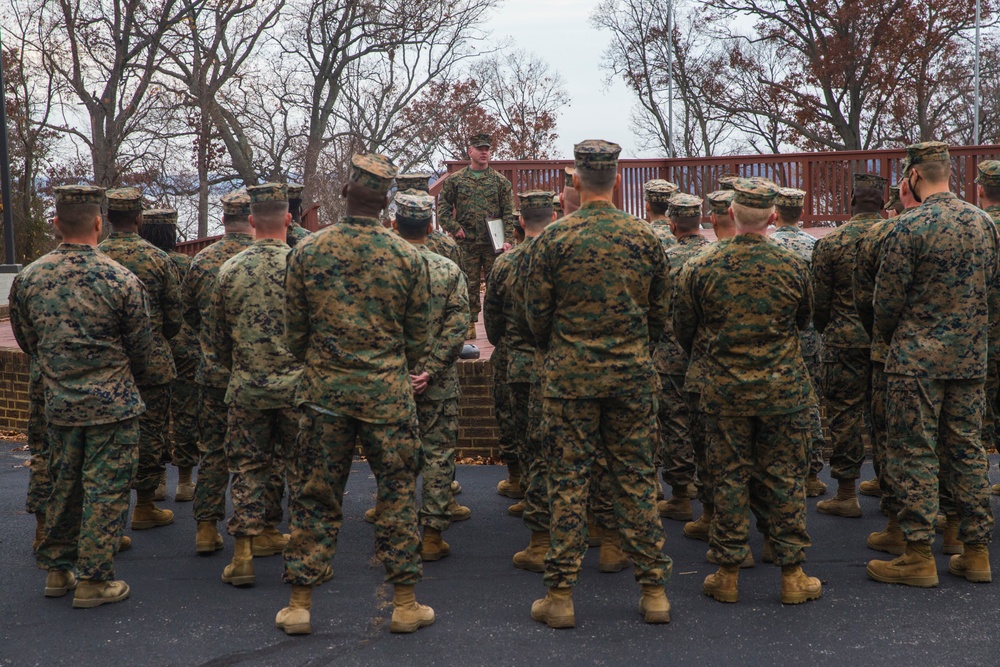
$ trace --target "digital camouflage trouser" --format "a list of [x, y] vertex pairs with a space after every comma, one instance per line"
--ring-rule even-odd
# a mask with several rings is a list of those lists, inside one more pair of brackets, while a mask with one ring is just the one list
[[776, 565], [795, 565], [804, 561], [804, 549], [811, 545], [806, 530], [806, 508], [805, 483], [809, 437], [809, 410], [801, 410], [787, 415], [744, 417], [705, 415], [705, 422], [708, 441], [708, 464], [714, 472], [715, 493], [715, 512], [710, 534], [711, 549], [720, 564], [735, 565], [742, 563], [748, 552], [749, 512], [752, 503], [758, 503], [767, 527], [762, 529], [770, 540]]
[[683, 487], [694, 482], [696, 464], [688, 426], [689, 418], [689, 407], [681, 389], [684, 380], [684, 376], [661, 376], [660, 380], [662, 388], [659, 400], [658, 422], [659, 430], [659, 462], [662, 467], [662, 480], [671, 487]]
[[139, 419], [139, 427], [140, 431], [138, 467], [134, 487], [138, 491], [153, 491], [158, 485], [161, 473], [165, 470], [163, 462], [166, 454], [169, 450], [169, 439], [168, 435], [171, 397], [170, 383], [140, 387], [139, 392], [146, 409]]
[[27, 428], [27, 442], [31, 458], [29, 464], [29, 479], [25, 510], [29, 513], [44, 512], [45, 506], [52, 489], [52, 480], [49, 470], [49, 451], [47, 421], [45, 415], [45, 406], [44, 389], [41, 379], [32, 378], [29, 384], [29, 410]]
[[688, 421], [688, 428], [696, 465], [696, 482], [697, 496], [702, 505], [704, 510], [714, 508], [714, 482], [711, 468], [708, 463], [705, 424], [705, 413], [700, 410], [700, 394], [685, 392], [689, 408]]
[[139, 433], [138, 418], [94, 426], [67, 426], [49, 425], [50, 467], [53, 485], [46, 509], [45, 536], [36, 553], [39, 566], [44, 569], [71, 570], [75, 568], [79, 577], [101, 581], [114, 580], [114, 556], [123, 533], [129, 505], [131, 485], [137, 470]]
[[522, 518], [524, 525], [533, 532], [548, 532], [550, 527], [550, 513], [548, 491], [548, 465], [543, 451], [542, 404], [539, 385], [535, 383], [510, 383], [511, 408], [515, 423], [516, 431], [519, 435], [521, 483], [524, 494], [525, 509]]
[[228, 423], [228, 407], [224, 401], [226, 389], [203, 386], [199, 386], [199, 401], [201, 408], [199, 415], [199, 468], [193, 506], [196, 521], [220, 521], [225, 519], [226, 501], [226, 491], [229, 484], [229, 466], [225, 449], [226, 436]]
[[469, 296], [470, 312], [470, 323], [476, 324], [481, 309], [481, 290], [484, 277], [489, 275], [497, 256], [493, 251], [491, 245], [468, 241], [464, 239], [458, 239], [457, 242], [461, 250], [462, 264], [461, 268], [466, 276]]
[[[808, 474], [817, 476], [822, 470], [824, 465], [823, 450], [825, 444], [820, 407], [818, 403], [816, 406], [809, 408], [811, 429], [810, 434], [810, 441], [808, 453], [809, 459], [809, 467]], [[822, 402], [822, 378], [823, 374], [819, 354], [803, 357], [810, 374], [811, 381], [818, 400]]]
[[233, 513], [228, 522], [228, 534], [239, 537], [259, 535], [265, 528], [273, 527], [280, 523], [282, 516], [281, 502], [284, 490], [284, 467], [297, 435], [299, 412], [292, 408], [266, 409], [262, 410], [230, 405], [228, 413], [228, 432], [226, 446], [226, 454], [231, 475], [231, 492]]
[[664, 531], [656, 509], [655, 475], [653, 452], [656, 427], [655, 397], [648, 395], [586, 399], [544, 398], [543, 417], [545, 424], [545, 446], [549, 463], [549, 491], [551, 511], [551, 546], [545, 558], [545, 584], [549, 587], [573, 587], [577, 583], [586, 546], [586, 503], [592, 483], [592, 469], [596, 459], [603, 454], [607, 463], [615, 523], [622, 542], [622, 549], [633, 562], [638, 583], [664, 585], [668, 579], [672, 568], [671, 559], [663, 553]]
[[832, 453], [830, 461], [831, 475], [836, 480], [857, 480], [860, 476], [860, 470], [864, 460], [864, 433], [871, 437], [871, 364], [869, 348], [837, 348], [827, 347], [824, 352], [822, 394], [826, 407], [832, 443]]
[[959, 538], [963, 543], [984, 544], [991, 542], [993, 520], [989, 492], [988, 465], [981, 438], [985, 396], [983, 380], [942, 380], [887, 374], [887, 395], [886, 408], [888, 431], [887, 466], [892, 486], [899, 494], [899, 525], [907, 540], [929, 544], [933, 541], [935, 521], [940, 507], [939, 486], [943, 484], [949, 488], [953, 509], [945, 509], [960, 516]]
[[343, 521], [342, 501], [356, 445], [360, 445], [376, 479], [378, 492], [375, 528], [376, 556], [386, 570], [386, 583], [412, 585], [421, 580], [420, 538], [417, 526], [416, 482], [420, 443], [416, 419], [404, 423], [372, 424], [353, 418], [327, 415], [305, 406], [288, 470], [291, 538], [284, 551], [284, 582], [295, 585], [315, 585], [336, 553], [338, 535]]
[[455, 459], [459, 422], [458, 397], [442, 400], [422, 400], [418, 395], [416, 403], [422, 455], [420, 474], [422, 478], [422, 496], [419, 514], [421, 525], [441, 531], [447, 530], [451, 523], [450, 503], [452, 498], [451, 483], [455, 475]]
[[515, 420], [511, 404], [510, 387], [507, 381], [507, 355], [505, 347], [502, 343], [495, 348], [491, 359], [494, 412], [498, 427], [498, 446], [501, 458], [505, 465], [517, 464], [519, 460], [519, 451], [518, 440], [520, 436], [515, 425]]
[[177, 467], [194, 467], [198, 465], [199, 459], [198, 441], [199, 437], [199, 387], [194, 381], [178, 378], [171, 382], [171, 401], [172, 439], [171, 457], [172, 463]]

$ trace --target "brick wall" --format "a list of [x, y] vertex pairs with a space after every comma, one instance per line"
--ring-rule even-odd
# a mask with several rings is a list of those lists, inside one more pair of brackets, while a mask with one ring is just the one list
[[498, 430], [494, 412], [492, 366], [490, 360], [460, 360], [458, 364], [459, 380], [461, 389], [458, 446], [457, 458], [482, 456], [486, 457], [499, 458], [499, 451], [497, 446]]
[[0, 349], [0, 428], [17, 429], [25, 429], [27, 425], [28, 411], [28, 378], [29, 371], [28, 356], [18, 350], [6, 349]]

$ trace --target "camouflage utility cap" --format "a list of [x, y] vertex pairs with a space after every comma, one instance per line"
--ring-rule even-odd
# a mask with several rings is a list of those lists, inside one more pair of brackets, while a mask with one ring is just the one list
[[401, 193], [397, 193], [394, 200], [400, 216], [416, 220], [430, 220], [432, 216], [434, 198], [428, 195], [420, 194], [412, 190]]
[[565, 187], [569, 188], [573, 188], [573, 176], [575, 173], [575, 166], [567, 166], [564, 170], [564, 183]]
[[122, 188], [107, 189], [106, 194], [109, 211], [135, 212], [142, 211], [142, 196], [140, 190], [135, 187], [122, 187]]
[[741, 177], [730, 174], [726, 174], [718, 179], [718, 184], [721, 190], [733, 191], [735, 188], [735, 182]]
[[574, 156], [576, 168], [583, 168], [595, 171], [617, 169], [617, 163], [621, 148], [618, 144], [601, 140], [587, 140], [574, 145]]
[[550, 191], [538, 190], [533, 190], [518, 194], [520, 206], [520, 210], [525, 210], [547, 208], [551, 208], [554, 194]]
[[105, 189], [100, 187], [87, 185], [66, 185], [54, 187], [54, 191], [57, 204], [88, 204], [102, 206], [105, 201]]
[[559, 194], [555, 194], [552, 198], [552, 205], [555, 210], [562, 213], [562, 205]]
[[283, 183], [276, 183], [270, 182], [258, 185], [248, 186], [247, 191], [252, 205], [253, 204], [268, 202], [287, 202], [287, 185]]
[[246, 216], [250, 214], [250, 198], [245, 188], [241, 188], [222, 196], [220, 200], [222, 204], [224, 214], [238, 216]]
[[767, 179], [756, 177], [737, 179], [734, 184], [735, 193], [733, 202], [751, 208], [766, 209], [773, 206], [779, 190], [775, 184]]
[[352, 158], [352, 166], [351, 181], [369, 189], [384, 193], [388, 192], [397, 173], [397, 169], [386, 156], [375, 153], [368, 154], [355, 154]]
[[670, 199], [668, 213], [670, 217], [677, 217], [681, 218], [688, 217], [701, 216], [703, 203], [701, 198], [687, 193], [676, 193]]
[[164, 209], [154, 209], [143, 211], [143, 225], [177, 225], [178, 214], [176, 210], [170, 208]]
[[875, 174], [865, 173], [853, 173], [853, 187], [855, 190], [859, 188], [870, 188], [884, 192], [885, 188], [888, 183], [888, 179]]
[[911, 167], [924, 163], [950, 160], [950, 155], [947, 143], [936, 141], [929, 141], [906, 146], [907, 158], [907, 163], [904, 169], [904, 175], [908, 175]]
[[889, 186], [889, 197], [883, 209], [884, 210], [888, 210], [894, 207], [896, 204], [900, 202], [900, 184]]
[[396, 179], [397, 189], [400, 191], [411, 190], [415, 190], [423, 192], [429, 192], [429, 187], [430, 175], [425, 173], [409, 173], [405, 174], [397, 174]]
[[469, 138], [469, 146], [478, 148], [485, 147], [492, 147], [492, 139], [489, 133], [477, 133], [471, 135]]
[[671, 197], [679, 191], [679, 186], [663, 179], [653, 179], [644, 183], [644, 197], [646, 202], [666, 204], [670, 203]]
[[734, 198], [735, 192], [734, 190], [721, 189], [707, 194], [707, 198], [712, 208], [713, 213], [718, 215], [725, 214], [729, 209]]
[[294, 201], [301, 200], [304, 187], [302, 184], [291, 182], [287, 183], [287, 196], [289, 201]]
[[979, 163], [978, 168], [978, 175], [975, 182], [984, 186], [991, 187], [996, 187], [1000, 186], [1000, 160], [986, 160]]
[[778, 206], [794, 208], [800, 208], [804, 206], [804, 199], [806, 193], [802, 190], [791, 188], [780, 188], [777, 196], [775, 200], [775, 205]]

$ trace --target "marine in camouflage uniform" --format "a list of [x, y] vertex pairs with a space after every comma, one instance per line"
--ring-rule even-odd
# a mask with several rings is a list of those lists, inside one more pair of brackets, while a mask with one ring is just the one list
[[219, 269], [226, 260], [251, 246], [253, 242], [248, 221], [250, 200], [244, 189], [222, 196], [225, 236], [195, 255], [182, 286], [185, 306], [184, 318], [198, 335], [200, 355], [195, 379], [199, 387], [199, 470], [194, 499], [194, 515], [197, 522], [196, 551], [207, 555], [222, 548], [223, 540], [217, 529], [217, 522], [225, 519], [225, 498], [229, 480], [229, 466], [225, 449], [228, 413], [225, 397], [230, 379], [230, 370], [220, 363], [214, 343], [215, 333], [214, 319], [215, 315], [214, 299]]
[[831, 476], [839, 482], [836, 497], [817, 503], [818, 512], [847, 517], [860, 517], [862, 513], [857, 498], [856, 484], [864, 458], [864, 434], [871, 440], [871, 374], [870, 339], [856, 314], [853, 290], [853, 273], [858, 238], [872, 225], [882, 219], [879, 213], [883, 205], [886, 179], [873, 174], [855, 173], [853, 180], [852, 204], [854, 215], [848, 222], [817, 242], [812, 257], [812, 271], [815, 300], [814, 324], [823, 338], [821, 358], [823, 365], [822, 395], [825, 403], [832, 442]]
[[[462, 254], [458, 244], [449, 234], [439, 229], [433, 229], [427, 236], [425, 244], [433, 253], [443, 256], [452, 261], [461, 268], [462, 264]], [[425, 173], [412, 173], [410, 174], [399, 174], [396, 179], [397, 193], [412, 191], [419, 194], [429, 195], [430, 175]]]
[[[96, 249], [105, 190], [90, 186], [56, 187], [56, 225], [65, 240], [58, 248], [30, 264], [14, 280], [10, 295], [11, 326], [19, 346], [36, 361], [44, 388], [44, 411], [48, 424], [49, 466], [53, 488], [47, 500], [44, 537], [35, 554], [40, 567], [49, 570], [45, 594], [50, 597], [61, 596], [76, 587], [74, 607], [90, 607], [127, 598], [129, 585], [115, 579], [113, 556], [124, 530], [130, 489], [137, 468], [139, 432], [138, 417], [145, 409], [135, 380], [145, 378], [154, 343], [147, 296], [140, 279]], [[73, 569], [83, 579], [78, 588]]]
[[287, 192], [285, 184], [267, 183], [246, 188], [251, 201], [251, 218], [256, 238], [254, 245], [227, 260], [219, 269], [214, 297], [214, 346], [219, 362], [232, 372], [224, 401], [229, 405], [226, 450], [232, 481], [231, 494], [234, 511], [228, 522], [228, 531], [236, 540], [233, 562], [224, 569], [222, 580], [237, 586], [255, 583], [252, 556], [280, 553], [288, 540], [275, 529], [274, 514], [281, 517], [281, 493], [274, 494], [270, 480], [276, 475], [283, 479], [282, 472], [297, 433], [298, 413], [294, 406], [294, 391], [302, 368], [284, 344], [285, 273], [288, 256], [292, 251], [285, 241], [290, 217], [287, 206]]
[[948, 481], [959, 518], [958, 535], [965, 548], [963, 554], [951, 556], [950, 572], [973, 581], [991, 580], [988, 550], [993, 524], [986, 459], [981, 438], [992, 290], [996, 289], [999, 240], [996, 227], [985, 212], [956, 198], [949, 190], [950, 158], [946, 143], [926, 142], [906, 147], [908, 161], [902, 186], [922, 204], [901, 214], [885, 240], [874, 292], [874, 332], [890, 345], [886, 354], [888, 445], [888, 467], [893, 487], [900, 492], [899, 526], [907, 543], [905, 554], [893, 561], [870, 561], [867, 574], [877, 581], [922, 586], [937, 586], [937, 570], [930, 550], [939, 505], [939, 471], [947, 467]]
[[[700, 398], [708, 439], [708, 465], [713, 469], [715, 509], [710, 538], [711, 553], [721, 570], [705, 579], [704, 592], [717, 600], [736, 603], [738, 570], [748, 555], [749, 513], [752, 493], [760, 493], [767, 516], [767, 534], [776, 564], [782, 567], [782, 603], [801, 603], [821, 596], [820, 580], [804, 576], [800, 568], [810, 541], [805, 528], [805, 488], [810, 407], [817, 403], [800, 349], [799, 332], [807, 327], [812, 314], [812, 295], [807, 264], [796, 255], [769, 242], [763, 232], [775, 217], [773, 206], [779, 188], [764, 179], [738, 179], [732, 207], [739, 233], [733, 240], [686, 263], [678, 279], [672, 324], [679, 344], [691, 354], [699, 337], [704, 347], [700, 358], [704, 373]], [[750, 491], [757, 475], [759, 491]]]
[[[192, 468], [198, 464], [198, 387], [194, 380], [199, 356], [197, 337], [188, 323], [183, 322], [179, 333], [169, 340], [170, 347], [177, 375], [171, 383], [170, 420], [169, 459], [179, 470], [175, 501], [184, 502], [193, 500], [194, 488], [192, 481]], [[147, 241], [167, 253], [174, 265], [182, 284], [191, 263], [191, 257], [174, 250], [177, 239], [177, 211], [171, 209], [144, 212], [143, 223], [139, 229], [139, 235]]]
[[[988, 356], [988, 365], [985, 386], [987, 406], [984, 418], [984, 449], [996, 449], [1000, 443], [997, 424], [1000, 413], [1000, 330], [1000, 324], [991, 312], [990, 333], [990, 346]], [[978, 165], [978, 175], [976, 180], [980, 204], [996, 224], [1000, 224], [1000, 160], [985, 160]], [[991, 488], [992, 495], [1000, 495], [1000, 484], [994, 484]]]
[[49, 469], [49, 449], [47, 437], [48, 428], [45, 413], [44, 387], [39, 366], [32, 356], [29, 360], [29, 411], [27, 423], [27, 442], [30, 455], [29, 466], [29, 479], [25, 511], [36, 516], [36, 529], [32, 545], [33, 551], [38, 548], [44, 536], [45, 516], [45, 506], [52, 489], [52, 478]]
[[[776, 210], [778, 217], [775, 223], [775, 230], [770, 237], [778, 245], [794, 252], [810, 265], [817, 239], [799, 228], [799, 220], [803, 210], [806, 192], [791, 188], [781, 188], [775, 201]], [[809, 450], [809, 468], [806, 483], [806, 491], [808, 498], [824, 494], [827, 486], [817, 477], [823, 466], [823, 449], [825, 444], [820, 411], [818, 405], [811, 409], [810, 421], [812, 425]], [[811, 321], [806, 330], [801, 333], [800, 340], [802, 355], [809, 370], [814, 390], [820, 398], [819, 389], [822, 383], [822, 368], [820, 360], [820, 337]]]
[[441, 227], [455, 238], [462, 251], [462, 268], [466, 275], [470, 299], [470, 327], [467, 335], [470, 340], [475, 338], [475, 326], [481, 310], [480, 293], [483, 276], [489, 275], [496, 257], [490, 239], [486, 221], [492, 219], [504, 220], [506, 243], [511, 244], [513, 233], [513, 199], [511, 182], [488, 166], [491, 138], [486, 134], [476, 134], [469, 138], [469, 153], [473, 163], [448, 177], [443, 184], [439, 196], [438, 220]]
[[[684, 391], [684, 377], [687, 367], [687, 356], [680, 348], [672, 332], [672, 328], [668, 325], [656, 347], [654, 359], [660, 379], [661, 391], [659, 399], [659, 454], [663, 480], [672, 490], [671, 499], [658, 502], [659, 516], [689, 522], [693, 517], [690, 501], [690, 487], [694, 484], [696, 467], [694, 451], [688, 426], [690, 411]], [[686, 261], [701, 252], [709, 242], [699, 233], [703, 199], [684, 193], [670, 192], [670, 189], [655, 189], [646, 184], [647, 206], [668, 204], [669, 222], [678, 235], [673, 245], [666, 248], [672, 284]]]
[[395, 197], [397, 209], [395, 227], [401, 236], [416, 247], [427, 263], [430, 281], [430, 299], [429, 306], [431, 322], [427, 349], [421, 361], [412, 371], [421, 443], [422, 502], [419, 514], [421, 524], [424, 528], [421, 549], [421, 560], [436, 560], [450, 554], [450, 546], [441, 537], [441, 533], [449, 528], [452, 521], [452, 497], [451, 483], [455, 475], [455, 456], [457, 445], [460, 388], [456, 363], [462, 350], [468, 325], [468, 292], [464, 275], [454, 262], [431, 251], [424, 241], [431, 223], [434, 199], [411, 189]]
[[294, 247], [311, 233], [300, 224], [301, 220], [302, 193], [305, 187], [301, 184], [289, 182], [287, 185], [287, 194], [289, 206], [289, 211], [292, 216], [291, 224], [288, 227], [286, 235], [286, 242], [290, 247]]
[[531, 287], [526, 296], [527, 323], [545, 360], [540, 368], [549, 473], [552, 538], [545, 560], [544, 582], [549, 588], [548, 596], [532, 605], [532, 617], [553, 627], [573, 626], [572, 589], [577, 583], [585, 549], [586, 507], [592, 467], [597, 456], [604, 453], [610, 472], [615, 519], [624, 550], [634, 563], [636, 580], [644, 587], [641, 608], [648, 623], [669, 621], [669, 607], [663, 589], [673, 565], [663, 552], [664, 532], [656, 512], [655, 470], [653, 456], [656, 427], [657, 374], [651, 358], [652, 344], [659, 340], [667, 318], [669, 280], [666, 260], [659, 241], [647, 224], [614, 208], [610, 198], [616, 181], [618, 145], [602, 141], [586, 141], [574, 146], [576, 170], [573, 182], [592, 198], [577, 211], [546, 228], [533, 242], [526, 280]]
[[148, 293], [152, 326], [153, 348], [146, 375], [139, 385], [146, 410], [139, 420], [140, 435], [138, 473], [135, 482], [137, 499], [130, 526], [134, 529], [147, 529], [173, 523], [173, 511], [156, 508], [153, 497], [165, 469], [163, 463], [169, 454], [170, 383], [177, 376], [168, 340], [179, 332], [182, 325], [181, 278], [169, 256], [139, 236], [137, 230], [142, 218], [142, 198], [137, 188], [115, 188], [107, 192], [108, 214], [113, 229], [111, 235], [98, 245], [98, 250], [128, 269], [141, 280]]
[[668, 198], [678, 191], [679, 187], [675, 184], [662, 179], [654, 179], [644, 183], [644, 195], [646, 220], [650, 223], [654, 233], [660, 240], [664, 250], [677, 244], [677, 239], [671, 231], [668, 218]]
[[351, 180], [345, 187], [347, 214], [337, 223], [307, 238], [290, 257], [286, 280], [286, 334], [289, 350], [305, 365], [295, 398], [303, 414], [289, 469], [291, 538], [284, 552], [284, 581], [293, 585], [290, 605], [279, 613], [276, 624], [290, 634], [309, 631], [309, 609], [312, 587], [331, 577], [330, 565], [343, 519], [342, 502], [355, 448], [360, 444], [377, 481], [376, 556], [384, 565], [387, 582], [396, 586], [391, 631], [409, 632], [433, 622], [433, 611], [414, 602], [413, 585], [421, 579], [416, 490], [420, 446], [416, 407], [410, 376], [426, 354], [431, 324], [428, 307], [431, 297], [427, 264], [420, 252], [378, 222], [396, 170], [384, 155], [354, 155]]

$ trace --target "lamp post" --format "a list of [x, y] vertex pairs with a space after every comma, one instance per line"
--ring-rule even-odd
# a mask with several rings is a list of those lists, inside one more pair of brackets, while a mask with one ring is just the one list
[[[20, 270], [20, 266], [15, 264], [14, 232], [12, 210], [10, 170], [5, 95], [5, 85], [2, 60], [3, 47], [2, 42], [2, 35], [0, 35], [0, 188], [2, 188], [2, 202], [4, 253], [4, 263], [0, 267], [0, 273], [16, 273]], [[0, 295], [0, 299], [5, 298], [6, 294]]]
[[981, 12], [981, 0], [976, 0], [975, 33], [975, 53], [974, 76], [974, 112], [973, 135], [973, 145], [980, 145], [980, 34]]

